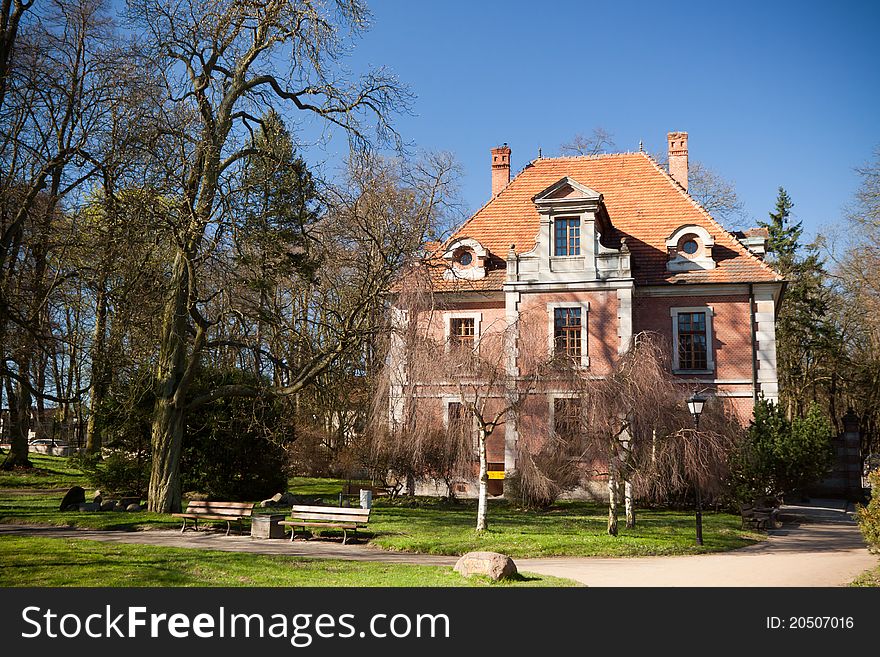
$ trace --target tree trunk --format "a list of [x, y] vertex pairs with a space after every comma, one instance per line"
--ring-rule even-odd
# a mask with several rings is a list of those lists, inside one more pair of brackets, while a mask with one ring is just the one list
[[106, 364], [105, 347], [107, 308], [106, 293], [102, 286], [98, 289], [92, 356], [90, 403], [90, 410], [87, 427], [86, 442], [86, 451], [90, 454], [100, 454], [102, 446], [102, 437], [96, 426], [97, 413], [105, 397], [106, 389], [106, 376], [107, 368]]
[[636, 522], [635, 509], [633, 495], [633, 487], [631, 481], [625, 479], [624, 483], [625, 499], [626, 527], [627, 529], [631, 529], [635, 528]]
[[[15, 388], [15, 395], [9, 398], [10, 414], [10, 449], [5, 458], [0, 469], [9, 470], [15, 467], [33, 467], [28, 457], [28, 441], [30, 424], [31, 396], [30, 391], [20, 383], [16, 381]], [[27, 376], [30, 363], [26, 358], [19, 363], [19, 374], [23, 377]]]
[[[168, 513], [180, 511], [180, 500], [179, 462], [182, 443], [184, 420], [184, 406], [188, 383], [185, 376], [187, 359], [187, 327], [189, 287], [183, 256], [177, 255], [172, 282], [172, 292], [164, 311], [163, 330], [156, 377], [157, 395], [154, 410], [151, 439], [152, 449], [152, 463], [148, 497], [148, 509], [153, 512]], [[190, 359], [198, 358], [198, 354], [191, 354]]]
[[488, 476], [488, 468], [486, 448], [487, 435], [485, 429], [480, 428], [479, 433], [479, 486], [478, 501], [477, 522], [476, 527], [477, 531], [483, 531], [487, 529]]
[[152, 461], [148, 500], [149, 511], [164, 513], [180, 512], [181, 503], [179, 465], [183, 434], [184, 412], [169, 399], [158, 399], [155, 412], [152, 431]]
[[609, 535], [618, 536], [618, 494], [617, 490], [618, 484], [615, 469], [613, 466], [609, 468], [608, 482], [609, 504], [609, 511], [607, 532]]

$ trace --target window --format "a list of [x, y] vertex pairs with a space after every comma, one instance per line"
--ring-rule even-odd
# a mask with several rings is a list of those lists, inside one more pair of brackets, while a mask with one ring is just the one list
[[705, 312], [679, 312], [677, 326], [678, 358], [679, 369], [686, 370], [708, 370], [708, 362], [707, 320]]
[[680, 249], [685, 253], [691, 255], [696, 253], [699, 247], [698, 243], [693, 239], [689, 239], [684, 241]]
[[452, 318], [450, 321], [450, 340], [453, 345], [460, 347], [474, 348], [475, 334], [475, 322], [474, 318]]
[[476, 434], [473, 430], [473, 420], [463, 403], [456, 401], [449, 401], [447, 404], [447, 434], [450, 439], [464, 441], [469, 440], [471, 446], [474, 450], [478, 450], [478, 439]]
[[575, 358], [580, 358], [582, 351], [582, 311], [580, 307], [554, 308], [554, 355]]
[[553, 424], [554, 431], [557, 437], [563, 440], [575, 439], [580, 432], [581, 411], [580, 400], [576, 398], [555, 398], [553, 401]]
[[468, 251], [463, 251], [459, 257], [459, 264], [466, 267], [466, 266], [470, 265], [473, 259], [472, 254]]
[[555, 220], [555, 256], [575, 256], [580, 255], [580, 218], [562, 218]]

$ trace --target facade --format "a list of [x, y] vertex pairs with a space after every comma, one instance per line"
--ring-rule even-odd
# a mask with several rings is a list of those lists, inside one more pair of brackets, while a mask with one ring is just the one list
[[[671, 351], [673, 373], [692, 387], [730, 400], [743, 421], [748, 421], [756, 398], [778, 399], [775, 351], [775, 318], [785, 283], [763, 260], [767, 232], [729, 233], [687, 193], [688, 133], [674, 132], [668, 135], [669, 172], [643, 152], [532, 160], [516, 177], [510, 178], [510, 149], [506, 144], [491, 151], [492, 198], [442, 245], [433, 245], [427, 260], [442, 263], [432, 275], [436, 308], [427, 328], [437, 339], [475, 346], [494, 332], [506, 332], [507, 374], [513, 379], [520, 374], [521, 330], [527, 316], [539, 344], [546, 344], [548, 356], [565, 355], [592, 376], [602, 377], [631, 345], [634, 335], [646, 330], [660, 335]], [[568, 393], [547, 383], [534, 392], [548, 408], [535, 427], [512, 419], [493, 433], [488, 442], [489, 473], [515, 470], [515, 444], [525, 431], [554, 431]], [[457, 411], [455, 389], [424, 396], [444, 418]], [[401, 410], [394, 400], [395, 385], [392, 381], [392, 417]], [[391, 358], [405, 362], [399, 343]], [[398, 323], [406, 323], [405, 314], [397, 312]]]

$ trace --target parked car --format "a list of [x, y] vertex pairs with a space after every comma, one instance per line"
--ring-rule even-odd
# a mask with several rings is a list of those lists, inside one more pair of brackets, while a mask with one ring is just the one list
[[43, 438], [41, 439], [34, 439], [30, 440], [28, 444], [32, 446], [39, 446], [39, 445], [56, 447], [57, 446], [63, 446], [57, 442], [52, 439]]

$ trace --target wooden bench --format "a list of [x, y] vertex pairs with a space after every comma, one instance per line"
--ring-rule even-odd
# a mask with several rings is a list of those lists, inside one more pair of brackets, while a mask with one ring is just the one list
[[291, 518], [278, 524], [292, 527], [290, 541], [294, 540], [296, 527], [338, 528], [343, 530], [343, 546], [347, 541], [347, 531], [352, 529], [356, 536], [357, 528], [366, 526], [369, 520], [370, 509], [317, 506], [293, 506], [291, 510]]
[[773, 507], [764, 507], [752, 505], [743, 505], [741, 509], [742, 525], [742, 529], [752, 528], [760, 530], [775, 529], [777, 521], [778, 509]]
[[184, 513], [175, 513], [171, 515], [183, 519], [182, 534], [187, 527], [187, 519], [194, 519], [193, 528], [197, 531], [199, 519], [223, 521], [227, 523], [226, 536], [230, 533], [232, 522], [238, 522], [240, 535], [242, 531], [242, 520], [252, 516], [254, 503], [237, 502], [190, 501]]

